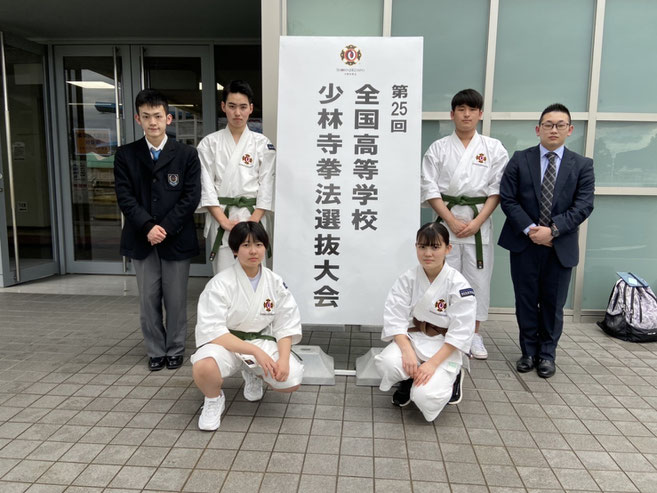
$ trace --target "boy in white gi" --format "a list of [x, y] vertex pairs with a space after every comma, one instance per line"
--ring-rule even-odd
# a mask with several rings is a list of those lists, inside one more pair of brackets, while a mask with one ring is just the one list
[[228, 246], [227, 237], [233, 226], [239, 222], [248, 220], [257, 222], [262, 221], [266, 211], [273, 211], [273, 200], [275, 169], [275, 147], [264, 135], [251, 131], [247, 125], [249, 117], [253, 111], [253, 91], [246, 81], [234, 80], [223, 88], [221, 107], [227, 118], [227, 127], [205, 137], [198, 145], [198, 152], [201, 164], [201, 179], [202, 189], [201, 200], [197, 212], [206, 212], [204, 236], [211, 239], [213, 245], [210, 257], [215, 274], [226, 268], [234, 263], [233, 253]]
[[393, 396], [393, 405], [404, 406], [413, 401], [428, 421], [434, 421], [452, 396], [457, 376], [461, 379], [462, 356], [469, 351], [474, 332], [476, 302], [473, 289], [459, 272], [444, 262], [451, 249], [448, 231], [442, 224], [433, 222], [423, 225], [416, 235], [416, 248], [419, 265], [402, 274], [391, 288], [385, 303], [382, 341], [393, 341], [375, 359], [376, 368], [382, 376], [380, 390], [387, 391], [397, 382], [402, 382]]
[[488, 319], [490, 295], [490, 282], [493, 269], [493, 256], [494, 248], [491, 215], [499, 203], [500, 183], [509, 155], [499, 140], [481, 135], [475, 129], [482, 116], [483, 98], [480, 93], [473, 89], [459, 91], [452, 99], [450, 116], [454, 123], [455, 129], [451, 135], [435, 141], [426, 152], [422, 164], [421, 201], [427, 201], [439, 217], [447, 226], [453, 246], [451, 253], [447, 257], [447, 263], [462, 273], [474, 289], [477, 299], [477, 312], [471, 353], [474, 358], [486, 359], [488, 354], [479, 331], [480, 323]]
[[245, 380], [244, 396], [247, 400], [254, 401], [261, 399], [264, 393], [264, 381], [277, 391], [292, 392], [298, 389], [303, 377], [303, 365], [291, 353], [291, 346], [301, 341], [301, 323], [297, 304], [280, 277], [261, 265], [270, 239], [261, 223], [249, 221], [238, 223], [232, 228], [228, 242], [238, 261], [212, 278], [200, 296], [197, 313], [196, 338], [197, 351], [191, 358], [194, 382], [206, 397], [198, 425], [201, 430], [213, 431], [219, 427], [221, 415], [225, 407], [225, 397], [221, 388], [224, 380], [240, 369]]

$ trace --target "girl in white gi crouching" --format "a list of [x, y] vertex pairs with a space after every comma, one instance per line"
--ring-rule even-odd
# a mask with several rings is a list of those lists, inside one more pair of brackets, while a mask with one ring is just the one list
[[201, 430], [213, 431], [219, 427], [221, 415], [225, 407], [225, 397], [222, 389], [223, 379], [240, 370], [245, 380], [244, 395], [247, 400], [253, 401], [261, 399], [264, 393], [264, 382], [276, 391], [292, 392], [298, 389], [303, 379], [303, 366], [291, 353], [291, 346], [301, 341], [301, 322], [296, 302], [280, 277], [262, 265], [270, 240], [261, 223], [247, 221], [236, 224], [231, 231], [228, 242], [238, 261], [212, 278], [200, 296], [197, 313], [196, 338], [197, 351], [191, 358], [194, 382], [205, 396], [204, 404], [198, 425]]
[[382, 341], [391, 342], [374, 360], [382, 379], [379, 390], [388, 391], [396, 382], [402, 382], [393, 396], [393, 405], [404, 406], [413, 401], [423, 414], [427, 421], [433, 421], [439, 414], [462, 382], [462, 356], [468, 354], [474, 333], [476, 306], [474, 291], [459, 272], [445, 263], [445, 258], [451, 249], [448, 230], [441, 224], [433, 222], [422, 226], [416, 236], [417, 257], [420, 265], [407, 271], [398, 278], [389, 292], [385, 305]]

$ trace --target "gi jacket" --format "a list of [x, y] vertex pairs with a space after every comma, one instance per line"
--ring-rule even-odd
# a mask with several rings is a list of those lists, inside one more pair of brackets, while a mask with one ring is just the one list
[[193, 216], [199, 202], [201, 193], [200, 174], [200, 164], [196, 149], [190, 146], [180, 143], [169, 137], [156, 163], [152, 159], [145, 138], [120, 147], [116, 152], [114, 165], [115, 187], [119, 207], [125, 216], [125, 224], [122, 232], [120, 251], [121, 255], [140, 260], [146, 258], [153, 248], [147, 240], [147, 233], [157, 223], [167, 231], [167, 238], [156, 246], [159, 256], [166, 260], [183, 260], [199, 255], [199, 246]]
[[291, 337], [293, 345], [299, 343], [302, 337], [302, 329], [300, 315], [296, 302], [280, 276], [261, 265], [261, 277], [255, 292], [250, 281], [239, 263], [235, 262], [232, 266], [220, 272], [209, 281], [199, 298], [197, 313], [197, 322], [195, 331], [197, 348], [233, 330], [245, 332], [261, 332], [264, 328], [264, 334], [272, 336], [279, 340], [286, 337]]
[[[445, 263], [441, 271], [431, 284], [422, 267], [418, 265], [402, 274], [392, 286], [385, 303], [381, 339], [386, 342], [392, 341], [396, 335], [407, 335], [417, 353], [423, 357], [425, 361], [432, 357], [442, 346], [445, 341], [458, 349], [447, 359], [461, 364], [461, 355], [469, 352], [474, 332], [476, 312], [476, 303], [474, 292], [465, 278], [457, 270]], [[425, 321], [446, 329], [448, 334], [432, 337], [419, 332], [409, 333], [408, 328], [412, 326], [414, 317], [421, 321]]]

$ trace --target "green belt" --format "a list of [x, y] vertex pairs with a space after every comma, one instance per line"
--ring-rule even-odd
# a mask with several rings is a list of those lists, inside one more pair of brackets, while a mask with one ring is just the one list
[[276, 342], [276, 338], [272, 336], [268, 335], [262, 333], [265, 329], [259, 332], [247, 332], [229, 329], [229, 332], [240, 339], [245, 341], [249, 341], [253, 340], [258, 339], [270, 340]]
[[[259, 332], [247, 332], [229, 329], [229, 332], [240, 339], [246, 341], [251, 341], [257, 339], [262, 339], [277, 342], [276, 338], [272, 336], [268, 335], [262, 333], [265, 329]], [[301, 361], [303, 361], [301, 357], [296, 353], [292, 349], [291, 353], [297, 357]]]
[[[256, 198], [238, 197], [217, 197], [223, 208], [224, 213], [228, 219], [231, 207], [245, 207], [253, 214], [256, 203]], [[213, 261], [217, 254], [221, 245], [224, 233], [224, 229], [218, 224], [218, 231], [208, 260]]]
[[[474, 214], [473, 219], [478, 216], [479, 212], [476, 206], [478, 204], [484, 204], [489, 197], [478, 197], [456, 196], [452, 196], [444, 194], [441, 194], [443, 200], [447, 205], [448, 210], [450, 210], [456, 205], [470, 206]], [[484, 269], [483, 254], [483, 244], [480, 230], [479, 229], [475, 235], [475, 238], [477, 269]], [[437, 220], [442, 221], [440, 217]]]

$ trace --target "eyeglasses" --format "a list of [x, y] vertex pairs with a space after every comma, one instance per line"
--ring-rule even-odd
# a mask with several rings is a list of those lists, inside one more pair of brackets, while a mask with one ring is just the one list
[[544, 122], [539, 125], [545, 130], [552, 130], [555, 126], [558, 130], [562, 131], [566, 129], [570, 126], [570, 122], [560, 122], [556, 123], [548, 122]]

